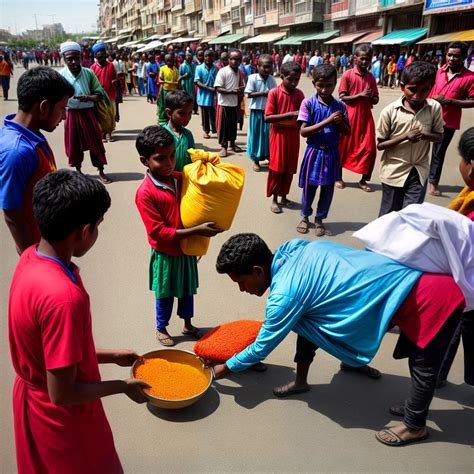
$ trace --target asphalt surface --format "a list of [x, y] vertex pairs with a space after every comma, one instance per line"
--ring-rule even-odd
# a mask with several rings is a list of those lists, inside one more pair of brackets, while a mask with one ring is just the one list
[[[215, 382], [205, 397], [192, 407], [181, 411], [150, 411], [146, 405], [136, 405], [123, 395], [105, 398], [104, 404], [125, 471], [130, 473], [183, 472], [471, 472], [474, 464], [474, 396], [472, 388], [462, 383], [462, 347], [455, 361], [446, 387], [437, 391], [429, 416], [430, 440], [398, 449], [383, 446], [374, 439], [374, 431], [397, 422], [387, 408], [407, 396], [410, 380], [406, 361], [395, 361], [391, 356], [398, 335], [387, 334], [372, 364], [384, 373], [380, 380], [372, 380], [353, 374], [340, 372], [338, 360], [320, 351], [310, 371], [311, 392], [284, 399], [276, 399], [271, 388], [295, 377], [293, 359], [296, 336], [292, 334], [266, 359], [270, 369], [265, 373], [243, 373]], [[100, 228], [99, 239], [91, 251], [78, 262], [92, 302], [93, 326], [96, 347], [107, 348], [132, 348], [141, 353], [160, 348], [154, 333], [154, 297], [147, 287], [149, 250], [143, 225], [134, 204], [135, 191], [143, 177], [144, 170], [133, 143], [139, 129], [156, 122], [156, 106], [147, 105], [145, 97], [125, 97], [114, 142], [106, 144], [108, 162], [106, 172], [115, 180], [108, 187], [113, 203]], [[265, 299], [243, 294], [229, 278], [215, 273], [215, 259], [222, 243], [234, 233], [251, 231], [260, 234], [273, 249], [288, 239], [301, 237], [296, 231], [300, 210], [286, 210], [278, 216], [269, 212], [270, 202], [265, 196], [266, 172], [254, 173], [245, 154], [229, 156], [226, 160], [240, 165], [247, 171], [245, 189], [232, 229], [214, 238], [208, 253], [199, 264], [200, 289], [195, 301], [196, 311], [195, 324], [203, 328], [211, 328], [221, 323], [244, 318], [264, 319]], [[8, 289], [18, 257], [3, 219], [0, 225], [1, 348], [0, 371], [0, 473], [12, 473], [16, 470], [11, 408], [11, 391], [14, 376], [8, 350], [7, 321]], [[357, 175], [343, 171], [348, 188], [336, 191], [327, 224], [335, 234], [331, 241], [361, 247], [351, 234], [378, 215], [381, 197], [377, 165], [373, 181], [374, 193], [368, 194], [357, 188]], [[462, 187], [456, 148], [460, 135], [457, 131], [449, 150], [441, 187], [446, 196], [426, 199], [445, 207]], [[59, 168], [67, 166], [63, 142], [63, 123], [48, 136]], [[193, 116], [190, 126], [198, 145], [218, 150], [216, 139], [202, 140], [199, 116]], [[9, 102], [0, 101], [0, 115], [16, 112], [15, 87], [21, 68], [16, 70]], [[376, 120], [382, 108], [399, 97], [399, 91], [382, 89], [380, 103], [373, 109]], [[128, 378], [129, 369], [102, 365], [102, 379]], [[174, 314], [169, 329], [172, 335], [180, 334], [182, 325]], [[295, 177], [289, 198], [300, 203], [301, 194]], [[473, 109], [463, 112], [463, 129], [474, 123]], [[304, 77], [299, 85], [308, 97], [312, 92], [311, 82]], [[192, 349], [194, 342], [178, 337], [178, 348]], [[87, 156], [82, 171], [97, 176]], [[243, 131], [239, 133], [238, 144], [245, 146], [248, 120]], [[301, 140], [300, 158], [305, 150]], [[316, 238], [311, 232], [304, 238]]]

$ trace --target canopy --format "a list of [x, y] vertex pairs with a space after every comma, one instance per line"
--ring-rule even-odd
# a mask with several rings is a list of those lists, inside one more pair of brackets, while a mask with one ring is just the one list
[[287, 33], [283, 32], [276, 32], [274, 33], [269, 33], [261, 34], [243, 41], [242, 44], [250, 44], [267, 43], [271, 43], [282, 38]]
[[118, 36], [105, 41], [103, 42], [108, 44], [111, 43], [115, 43], [121, 40], [126, 39], [130, 37], [130, 35], [124, 35], [122, 36]]
[[230, 44], [239, 41], [246, 36], [248, 35], [245, 34], [228, 34], [215, 38], [208, 41], [208, 44]]
[[307, 34], [303, 34], [293, 35], [276, 42], [275, 45], [283, 46], [286, 45], [301, 45], [303, 40], [308, 34], [306, 33]]
[[139, 52], [145, 52], [150, 51], [154, 49], [156, 49], [164, 45], [164, 43], [158, 40], [153, 40], [155, 41], [152, 41], [145, 46], [136, 51]]
[[201, 39], [201, 43], [208, 43], [209, 45], [209, 42], [217, 38], [217, 36], [206, 36], [208, 37], [204, 37]]
[[129, 41], [118, 46], [121, 48], [131, 47], [141, 42], [143, 40], [136, 40], [132, 41]]
[[383, 32], [382, 30], [379, 30], [368, 33], [354, 41], [354, 44], [369, 44], [376, 40], [377, 39], [383, 36]]
[[160, 35], [156, 34], [154, 34], [144, 39], [143, 41], [149, 41], [156, 40], [160, 39]]
[[201, 40], [200, 38], [190, 37], [177, 37], [179, 38], [172, 39], [165, 42], [164, 45], [167, 46], [171, 44], [176, 44], [192, 42], [197, 42]]
[[170, 33], [159, 37], [160, 40], [164, 40], [173, 38], [174, 35]]
[[408, 45], [413, 43], [424, 36], [425, 36], [428, 31], [428, 28], [414, 28], [416, 29], [411, 29], [396, 31], [394, 31], [372, 42], [373, 45]]
[[473, 30], [459, 31], [430, 37], [418, 42], [417, 44], [429, 44], [448, 43], [454, 41], [468, 41], [466, 42], [474, 41], [474, 28]]
[[341, 30], [330, 30], [332, 31], [320, 32], [316, 32], [305, 36], [303, 40], [304, 41], [324, 41], [339, 35], [340, 31]]
[[351, 43], [355, 40], [367, 34], [367, 31], [358, 31], [360, 32], [355, 32], [346, 34], [335, 38], [325, 42], [324, 44], [336, 44]]

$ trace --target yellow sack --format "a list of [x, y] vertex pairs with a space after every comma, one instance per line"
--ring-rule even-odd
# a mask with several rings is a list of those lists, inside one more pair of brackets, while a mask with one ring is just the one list
[[[202, 150], [188, 149], [192, 163], [185, 166], [182, 173], [182, 193], [180, 209], [182, 225], [186, 228], [194, 227], [206, 222], [215, 222], [215, 226], [223, 230], [228, 230], [231, 226], [234, 217], [238, 207], [244, 184], [244, 169], [229, 163], [221, 163], [218, 153], [209, 153]], [[184, 254], [195, 256], [206, 255], [211, 238], [202, 236], [193, 236], [181, 241], [181, 248]]]

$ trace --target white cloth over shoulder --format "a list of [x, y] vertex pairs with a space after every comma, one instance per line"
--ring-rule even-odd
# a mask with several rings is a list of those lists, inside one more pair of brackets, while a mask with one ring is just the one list
[[466, 301], [466, 310], [474, 309], [474, 223], [468, 218], [452, 210], [428, 203], [410, 205], [398, 212], [392, 212], [375, 220], [353, 234], [357, 238], [365, 244], [367, 249], [424, 272], [451, 274], [462, 291]]

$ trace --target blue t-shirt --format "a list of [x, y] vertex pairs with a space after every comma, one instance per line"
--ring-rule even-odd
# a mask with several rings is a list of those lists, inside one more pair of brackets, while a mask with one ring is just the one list
[[292, 330], [350, 366], [361, 366], [370, 362], [377, 350], [392, 318], [421, 275], [419, 271], [407, 267], [386, 257], [367, 251], [362, 251], [325, 241], [313, 242], [297, 239], [285, 243], [276, 252], [272, 261], [270, 293], [267, 300], [265, 320], [255, 342], [225, 363], [232, 372], [239, 372], [264, 359]]
[[[194, 82], [197, 83], [198, 81], [209, 87], [214, 88], [215, 81], [218, 71], [217, 67], [213, 65], [209, 68], [203, 63], [196, 67]], [[202, 89], [198, 87], [197, 100], [198, 105], [208, 107], [214, 106], [215, 93], [207, 90]]]
[[40, 144], [45, 147], [45, 153], [50, 149], [47, 146], [46, 138], [40, 133], [36, 134], [27, 128], [13, 121], [15, 114], [11, 114], [4, 118], [4, 125], [0, 130], [0, 209], [17, 209], [22, 207], [23, 201], [23, 197], [28, 181], [35, 172], [38, 166], [39, 159], [36, 147]]

